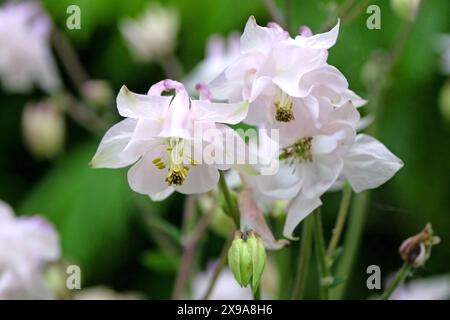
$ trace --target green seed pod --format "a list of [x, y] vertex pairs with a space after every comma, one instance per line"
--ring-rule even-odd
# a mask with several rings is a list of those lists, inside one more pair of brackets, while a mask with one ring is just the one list
[[266, 254], [264, 245], [260, 237], [256, 235], [252, 232], [249, 236], [247, 240], [248, 245], [251, 249], [252, 257], [252, 283], [251, 285], [254, 292], [256, 291], [259, 285], [265, 266]]

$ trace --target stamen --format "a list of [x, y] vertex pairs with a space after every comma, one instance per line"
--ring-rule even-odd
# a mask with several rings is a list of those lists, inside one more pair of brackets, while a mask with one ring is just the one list
[[312, 162], [312, 155], [311, 151], [312, 143], [312, 137], [306, 137], [299, 140], [292, 145], [283, 149], [280, 155], [280, 160], [286, 160], [290, 158], [291, 164], [296, 160], [303, 162]]
[[293, 109], [293, 105], [292, 100], [289, 95], [279, 89], [277, 89], [277, 91], [275, 101], [275, 108], [276, 110], [275, 119], [280, 122], [289, 122], [295, 119]]

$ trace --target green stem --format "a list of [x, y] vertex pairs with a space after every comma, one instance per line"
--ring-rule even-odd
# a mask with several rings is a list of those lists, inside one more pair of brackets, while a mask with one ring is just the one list
[[347, 285], [349, 276], [353, 266], [360, 244], [361, 237], [366, 218], [366, 208], [370, 199], [370, 192], [363, 192], [365, 193], [356, 194], [353, 198], [348, 224], [343, 246], [344, 249], [337, 268], [335, 276], [346, 279], [346, 281], [334, 289], [335, 297], [337, 299], [342, 299]]
[[298, 263], [298, 268], [296, 276], [294, 283], [294, 286], [291, 298], [300, 300], [304, 298], [304, 293], [310, 260], [312, 245], [312, 236], [314, 224], [313, 218], [310, 214], [305, 220], [303, 225], [301, 243], [299, 256]]
[[404, 263], [400, 270], [398, 271], [394, 280], [390, 286], [383, 294], [381, 298], [383, 300], [388, 300], [400, 284], [406, 279], [409, 274], [411, 270], [411, 266], [409, 264], [405, 263]]
[[352, 194], [352, 191], [350, 185], [346, 184], [343, 189], [342, 193], [342, 197], [338, 214], [335, 226], [332, 231], [332, 235], [327, 251], [327, 258], [332, 259], [335, 251], [339, 243], [346, 220]]
[[221, 170], [220, 173], [219, 186], [224, 196], [225, 200], [227, 204], [227, 209], [228, 213], [232, 218], [235, 223], [236, 226], [239, 230], [240, 226], [240, 217], [238, 209], [229, 189], [226, 183], [225, 176], [224, 178], [224, 174]]
[[314, 234], [315, 242], [316, 256], [318, 264], [318, 268], [320, 280], [320, 291], [321, 299], [328, 300], [330, 297], [330, 292], [329, 288], [331, 283], [332, 278], [330, 272], [326, 256], [325, 247], [325, 243], [323, 234], [321, 214], [318, 208], [313, 214]]

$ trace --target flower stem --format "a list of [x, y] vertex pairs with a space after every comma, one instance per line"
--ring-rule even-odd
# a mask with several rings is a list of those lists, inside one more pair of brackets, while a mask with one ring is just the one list
[[303, 225], [301, 243], [299, 256], [298, 263], [298, 268], [295, 280], [292, 294], [291, 299], [303, 299], [304, 295], [304, 290], [308, 273], [308, 269], [310, 261], [311, 252], [312, 246], [312, 236], [314, 223], [313, 218], [310, 214], [305, 220]]
[[397, 273], [394, 280], [390, 286], [383, 294], [381, 297], [382, 300], [388, 300], [400, 284], [406, 279], [409, 274], [411, 270], [411, 266], [409, 264], [405, 263], [404, 263], [400, 270]]
[[352, 192], [351, 188], [347, 183], [343, 189], [342, 193], [342, 197], [338, 214], [335, 226], [332, 231], [332, 235], [327, 251], [327, 258], [332, 259], [335, 251], [339, 243], [346, 220], [348, 211], [350, 204]]
[[225, 266], [227, 262], [227, 257], [229, 248], [234, 238], [234, 231], [229, 237], [226, 242], [222, 250], [219, 260], [211, 278], [210, 283], [208, 287], [206, 292], [203, 297], [202, 300], [207, 300], [210, 296], [216, 284], [221, 272]]
[[227, 204], [227, 209], [228, 213], [231, 217], [235, 223], [236, 227], [239, 228], [240, 226], [240, 217], [238, 209], [229, 189], [226, 183], [226, 182], [223, 171], [220, 171], [219, 186], [224, 196], [225, 200]]
[[352, 206], [350, 212], [348, 224], [343, 246], [344, 250], [339, 262], [335, 275], [346, 279], [346, 281], [334, 289], [335, 296], [332, 298], [341, 299], [344, 295], [350, 272], [353, 266], [355, 258], [359, 248], [362, 233], [366, 218], [366, 208], [370, 199], [370, 192], [362, 192], [364, 193], [357, 194], [353, 197]]
[[315, 245], [316, 256], [318, 264], [318, 268], [320, 279], [320, 293], [321, 299], [328, 300], [330, 296], [329, 288], [331, 283], [332, 278], [330, 272], [329, 267], [326, 256], [324, 238], [323, 234], [321, 214], [320, 209], [318, 209], [312, 214], [313, 218]]

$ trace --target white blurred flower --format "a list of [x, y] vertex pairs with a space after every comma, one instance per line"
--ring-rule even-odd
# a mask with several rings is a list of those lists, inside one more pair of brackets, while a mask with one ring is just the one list
[[15, 217], [11, 208], [5, 203], [0, 200], [0, 299], [49, 299], [53, 298], [53, 294], [45, 283], [42, 272], [45, 265], [50, 262], [55, 261], [59, 258], [60, 254], [59, 237], [53, 227], [43, 218], [38, 216], [26, 217]]
[[397, 288], [393, 294], [390, 299], [393, 300], [446, 300], [450, 299], [450, 274], [434, 276], [422, 279], [414, 280], [407, 283], [403, 284]]
[[[215, 153], [228, 153], [226, 141], [230, 138], [243, 140], [234, 131], [224, 124], [237, 124], [245, 118], [248, 108], [248, 103], [227, 104], [223, 103], [212, 103], [207, 100], [191, 100], [182, 84], [172, 80], [164, 80], [151, 87], [147, 95], [132, 94], [124, 85], [117, 98], [117, 105], [120, 115], [127, 118], [114, 126], [105, 134], [91, 163], [93, 167], [108, 168], [118, 168], [134, 164], [128, 173], [129, 184], [134, 191], [148, 195], [154, 200], [163, 200], [175, 191], [186, 194], [203, 193], [211, 190], [216, 186], [219, 179], [218, 169], [227, 170], [230, 166], [214, 161], [205, 160], [203, 151], [207, 148], [214, 149]], [[221, 136], [209, 137], [201, 133], [209, 131]], [[173, 90], [176, 94], [171, 96], [164, 96], [160, 94]]]
[[82, 290], [78, 292], [74, 295], [73, 300], [142, 300], [143, 298], [142, 296], [136, 293], [128, 292], [117, 292], [110, 288], [103, 286], [98, 286], [94, 287], [90, 287]]
[[240, 52], [240, 45], [239, 34], [236, 32], [230, 34], [227, 39], [219, 35], [213, 35], [208, 38], [208, 40], [205, 59], [199, 63], [186, 77], [183, 82], [190, 93], [195, 90], [195, 86], [199, 83], [208, 83], [215, 79], [215, 78], [239, 56]]
[[402, 18], [407, 20], [412, 21], [416, 18], [421, 0], [391, 0], [390, 2], [393, 10], [396, 14]]
[[51, 22], [48, 16], [44, 13], [36, 2], [29, 1], [27, 2], [9, 2], [0, 7], [0, 80], [4, 88], [12, 92], [29, 92], [35, 85], [48, 92], [54, 92], [60, 88], [60, 80], [50, 48], [49, 40], [51, 29]]
[[24, 138], [29, 151], [38, 158], [47, 159], [52, 159], [62, 151], [64, 145], [65, 135], [65, 123], [64, 116], [60, 110], [48, 100], [35, 103], [29, 103], [25, 108], [22, 115], [22, 129]]
[[174, 50], [179, 26], [179, 22], [178, 13], [173, 9], [164, 7], [158, 4], [153, 4], [147, 9], [143, 15], [136, 19], [127, 19], [121, 22], [120, 26], [120, 30], [127, 42], [131, 51], [137, 59], [146, 62], [161, 58], [170, 53]]

